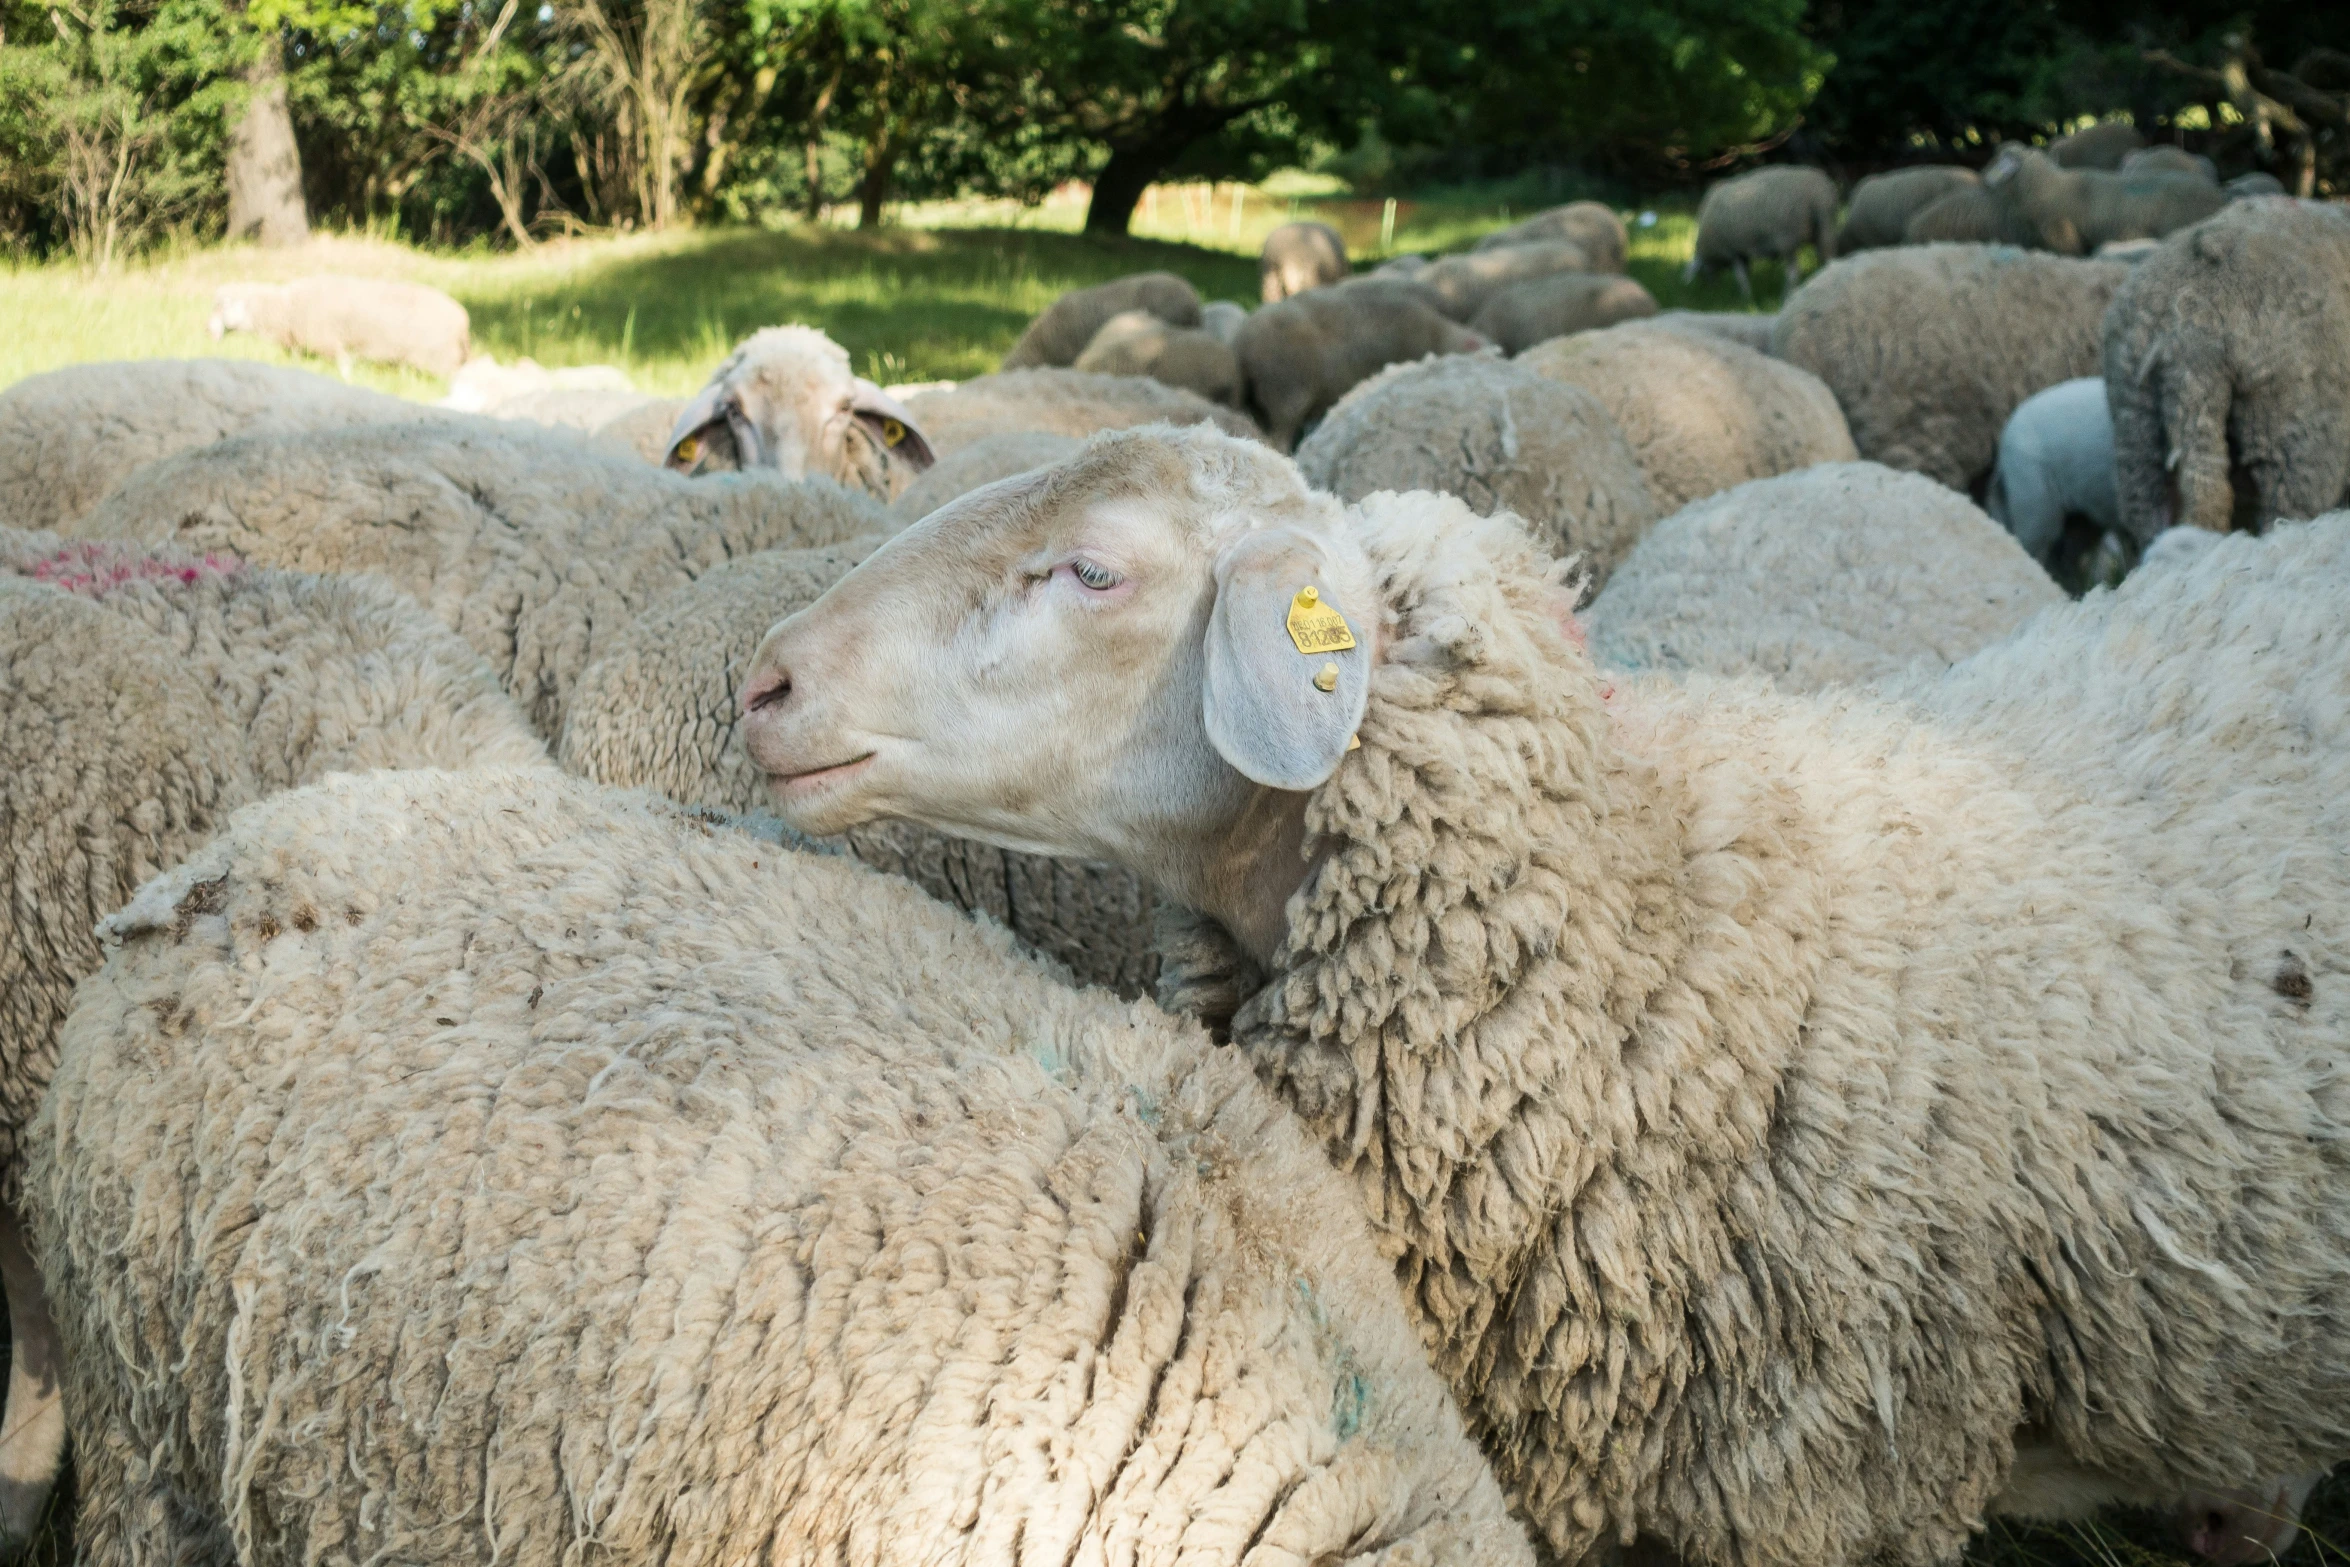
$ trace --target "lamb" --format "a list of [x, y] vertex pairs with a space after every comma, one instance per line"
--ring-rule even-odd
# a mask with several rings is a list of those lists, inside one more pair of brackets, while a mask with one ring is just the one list
[[2104, 380], [2091, 376], [2064, 382], [2033, 395], [2017, 407], [2003, 431], [1984, 509], [2044, 566], [2054, 559], [2068, 516], [2081, 515], [2105, 531], [2121, 527], [2114, 477], [2114, 435]]
[[1980, 177], [1973, 170], [1954, 165], [1931, 165], [1892, 170], [1863, 178], [1853, 189], [1846, 214], [1835, 241], [1837, 255], [1848, 255], [1861, 250], [1902, 245], [1910, 220], [1947, 195], [1980, 188]]
[[1476, 314], [1471, 327], [1513, 355], [1551, 339], [1657, 315], [1657, 301], [1641, 284], [1626, 277], [1584, 273], [1560, 273], [1508, 286], [1492, 297]]
[[1078, 371], [1131, 376], [1146, 376], [1221, 404], [1236, 405], [1242, 400], [1240, 366], [1233, 349], [1202, 328], [1174, 328], [1145, 311], [1128, 311], [1112, 318], [1098, 332], [1074, 365]]
[[201, 359], [86, 363], [36, 375], [0, 392], [0, 523], [37, 529], [64, 528], [85, 515], [137, 469], [168, 456], [227, 437], [260, 431], [321, 429], [424, 417], [417, 405], [317, 375], [240, 360]]
[[[1432, 1353], [1550, 1561], [1640, 1544], [1704, 1567], [1952, 1563], [1988, 1510], [2251, 1485], [2350, 1454], [2350, 1118], [2350, 624], [2341, 613], [2350, 514], [2245, 539], [2038, 616], [1956, 667], [1871, 694], [1788, 695], [1755, 681], [1605, 677], [1567, 630], [1559, 573], [1516, 524], [1431, 495], [1316, 496], [1269, 454], [1189, 430], [1102, 436], [1072, 465], [971, 496], [896, 537], [767, 640], [746, 678], [746, 741], [789, 824], [834, 833], [882, 813], [1064, 853], [1115, 853], [1193, 918], [1162, 917], [1162, 997], [1215, 1023], [1354, 1178]], [[1051, 574], [1012, 638], [989, 633], [1012, 564]]]
[[1612, 574], [1604, 591], [1578, 616], [1596, 662], [1621, 670], [1766, 676], [1784, 690], [1799, 692], [1875, 682], [1912, 669], [1941, 669], [2014, 631], [2032, 614], [2065, 598], [2016, 541], [1963, 497], [1923, 477], [1863, 462], [1837, 462], [1742, 484], [1682, 509], [1651, 528]]
[[1209, 422], [1231, 434], [1255, 438], [1258, 428], [1245, 413], [1145, 376], [1113, 375], [1061, 368], [1005, 371], [968, 380], [952, 389], [909, 396], [906, 407], [926, 433], [933, 450], [944, 460], [991, 436], [1016, 433], [1083, 437], [1096, 431], [1156, 422], [1182, 424]]
[[2047, 154], [2061, 167], [2111, 171], [2119, 169], [2127, 156], [2145, 145], [2143, 136], [2126, 120], [2105, 120], [2063, 137], [2050, 144]]
[[[686, 804], [746, 815], [764, 807], [764, 781], [738, 743], [740, 677], [769, 626], [813, 601], [882, 541], [876, 536], [819, 549], [767, 551], [722, 565], [660, 601], [633, 622], [580, 678], [557, 753], [568, 770], [611, 787], [649, 789]], [[1066, 966], [1073, 979], [1131, 996], [1148, 993], [1156, 977], [1151, 898], [1127, 869], [1021, 854], [900, 824], [879, 824], [847, 834], [846, 850], [867, 864], [903, 875], [943, 902], [996, 920], [1032, 949]]]
[[963, 494], [1005, 477], [1056, 464], [1075, 454], [1083, 442], [1076, 436], [1037, 432], [1010, 432], [981, 438], [937, 463], [900, 493], [891, 506], [891, 514], [900, 524], [914, 521]]
[[1033, 320], [1001, 362], [1001, 370], [1071, 365], [1103, 324], [1112, 317], [1132, 309], [1146, 310], [1176, 327], [1198, 327], [1202, 308], [1199, 294], [1189, 282], [1172, 273], [1160, 271], [1130, 275], [1098, 286], [1066, 292]]
[[1593, 392], [1543, 375], [1533, 365], [1484, 356], [1450, 356], [1393, 366], [1351, 391], [1296, 452], [1299, 471], [1310, 485], [1351, 501], [1381, 490], [1427, 490], [1457, 496], [1481, 515], [1504, 510], [1525, 518], [1557, 552], [1577, 551], [1596, 580], [1603, 578], [1665, 510], [1627, 440]]
[[1555, 207], [1480, 238], [1472, 249], [1479, 252], [1508, 247], [1557, 242], [1573, 244], [1583, 252], [1588, 271], [1619, 274], [1625, 271], [1629, 241], [1622, 221], [1612, 208], [1595, 201], [1582, 200]]
[[1684, 283], [1727, 265], [1733, 271], [1743, 297], [1751, 303], [1753, 295], [1746, 262], [1755, 258], [1778, 258], [1784, 267], [1784, 290], [1790, 293], [1803, 278], [1799, 252], [1806, 243], [1813, 245], [1823, 266], [1836, 258], [1835, 227], [1838, 196], [1834, 182], [1818, 168], [1774, 166], [1754, 170], [1711, 185], [1700, 202], [1696, 243], [1684, 271]]
[[1779, 314], [1772, 352], [1824, 380], [1843, 410], [1860, 456], [1893, 467], [1921, 472], [1955, 489], [1968, 490], [1989, 474], [2006, 420], [2025, 398], [2046, 387], [2097, 371], [2100, 321], [2131, 269], [2127, 264], [2067, 258], [2000, 247], [1940, 245], [1869, 253], [1837, 262], [1796, 292]]
[[[2350, 489], [2350, 216], [2317, 204], [2256, 200], [2232, 206], [2189, 232], [2174, 236], [2130, 275], [2103, 321], [2103, 368], [2113, 424], [2115, 482], [2123, 525], [2142, 545], [2175, 523], [2220, 530], [2282, 518], [2306, 518], [2342, 504]], [[2239, 471], [2247, 494], [2239, 504], [2232, 475]]]
[[1271, 304], [1313, 288], [1341, 281], [1352, 274], [1343, 240], [1335, 229], [1324, 223], [1299, 221], [1282, 224], [1269, 233], [1261, 250], [1259, 266], [1261, 302]]
[[1543, 343], [1518, 361], [1545, 378], [1581, 388], [1597, 400], [1626, 438], [1663, 515], [1740, 483], [1820, 463], [1851, 461], [1858, 452], [1834, 397], [1817, 376], [1721, 338], [1636, 322]]
[[80, 997], [35, 1138], [34, 1229], [60, 1280], [82, 1498], [77, 1543], [92, 1563], [326, 1557], [553, 1566], [589, 1555], [709, 1567], [761, 1554], [832, 1561], [1258, 1563], [1533, 1565], [1532, 1552], [1424, 1355], [1344, 1185], [1243, 1062], [1151, 1008], [1068, 989], [993, 933], [840, 858], [787, 852], [667, 804], [539, 772], [349, 776], [264, 803], [106, 923], [111, 959]]
[[144, 468], [71, 530], [78, 537], [128, 539], [294, 570], [372, 572], [405, 590], [480, 652], [543, 737], [560, 735], [567, 692], [608, 639], [651, 602], [725, 559], [765, 548], [822, 544], [887, 528], [890, 515], [878, 503], [820, 479], [795, 483], [749, 474], [690, 481], [557, 435], [516, 426], [431, 422], [309, 434], [249, 436], [217, 443]]
[[2009, 147], [1985, 173], [1986, 186], [2011, 200], [2044, 247], [2066, 255], [2088, 254], [2111, 242], [2162, 236], [2201, 221], [2227, 204], [2225, 194], [2212, 182], [2195, 175], [2124, 175], [2092, 170], [2066, 170], [2038, 150]]
[[687, 476], [752, 468], [770, 468], [793, 480], [819, 475], [888, 502], [936, 458], [915, 416], [873, 382], [853, 374], [847, 352], [819, 329], [795, 325], [762, 329], [744, 340], [673, 420], [665, 465]]
[[1389, 364], [1417, 360], [1427, 355], [1474, 353], [1490, 346], [1482, 336], [1429, 307], [1410, 284], [1366, 281], [1312, 292], [1254, 311], [1236, 344], [1252, 406], [1260, 414], [1268, 441], [1281, 451], [1292, 451], [1301, 435], [1348, 391]]
[[1577, 245], [1555, 242], [1525, 244], [1444, 257], [1413, 274], [1407, 284], [1433, 291], [1436, 308], [1456, 321], [1469, 322], [1504, 289], [1535, 279], [1566, 273], [1588, 273], [1594, 270], [1586, 253]]
[[17, 1233], [25, 1133], [54, 1069], [59, 1031], [75, 986], [101, 962], [93, 926], [151, 876], [184, 858], [248, 801], [335, 770], [399, 765], [546, 764], [545, 753], [475, 653], [402, 596], [378, 583], [255, 570], [215, 559], [0, 531], [0, 861], [14, 895], [0, 904], [0, 1264], [14, 1345], [0, 1458], [0, 1539], [21, 1544], [41, 1516], [66, 1434], [55, 1401], [56, 1347], [41, 1278]]
[[215, 341], [232, 331], [250, 331], [284, 348], [339, 361], [357, 359], [409, 366], [434, 376], [449, 378], [471, 357], [470, 319], [464, 307], [444, 292], [425, 285], [385, 279], [317, 275], [284, 284], [232, 283], [217, 288], [208, 328]]

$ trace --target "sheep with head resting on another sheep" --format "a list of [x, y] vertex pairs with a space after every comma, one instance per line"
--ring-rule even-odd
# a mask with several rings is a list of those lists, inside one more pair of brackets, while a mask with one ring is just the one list
[[887, 502], [936, 459], [927, 438], [911, 412], [871, 381], [853, 374], [847, 351], [818, 329], [796, 325], [763, 329], [744, 340], [673, 420], [665, 465], [686, 475], [754, 468], [773, 469], [789, 480], [819, 475]]
[[1561, 274], [1585, 274], [1593, 271], [1588, 255], [1578, 246], [1556, 240], [1542, 243], [1516, 245], [1443, 257], [1410, 275], [1409, 285], [1431, 292], [1436, 308], [1456, 321], [1469, 322], [1505, 289]]
[[2179, 523], [2215, 530], [2315, 515], [2350, 500], [2350, 216], [2322, 204], [2265, 200], [2240, 203], [2169, 241], [2130, 274], [2103, 320], [2103, 372], [2113, 423], [2114, 474], [2122, 522], [2142, 545]]
[[1858, 456], [1845, 420], [1828, 388], [1808, 372], [1714, 336], [1635, 322], [1543, 343], [1517, 361], [1548, 379], [1580, 388], [1598, 400], [1628, 442], [1662, 513], [1746, 481], [1825, 462], [1845, 462]]
[[1853, 188], [1844, 219], [1836, 234], [1836, 253], [1841, 256], [1868, 249], [1904, 244], [1906, 227], [1912, 218], [1947, 195], [1979, 186], [1980, 176], [1973, 170], [1957, 165], [1929, 165], [1891, 170], [1863, 178]]
[[1791, 293], [1802, 280], [1800, 249], [1812, 244], [1823, 266], [1836, 258], [1835, 226], [1838, 196], [1834, 182], [1820, 169], [1775, 165], [1754, 170], [1711, 185], [1700, 202], [1694, 248], [1683, 274], [1685, 284], [1725, 266], [1732, 270], [1744, 298], [1751, 302], [1753, 295], [1746, 264], [1752, 259], [1779, 259], [1784, 267], [1783, 293]]
[[548, 774], [485, 771], [347, 776], [263, 803], [104, 924], [110, 960], [79, 995], [36, 1135], [31, 1201], [41, 1254], [59, 1279], [82, 1502], [75, 1542], [90, 1563], [339, 1559], [561, 1567], [589, 1558], [719, 1567], [755, 1559], [985, 1566], [1017, 1559], [1159, 1567], [1532, 1567], [1534, 1556], [1399, 1305], [1391, 1274], [1344, 1184], [1240, 1058], [1151, 1006], [1069, 988], [1003, 938], [839, 857], [790, 852], [671, 804]]
[[338, 771], [392, 766], [545, 765], [545, 752], [476, 653], [411, 602], [377, 582], [257, 570], [230, 561], [0, 529], [0, 861], [14, 895], [0, 902], [0, 1264], [14, 1346], [0, 1449], [0, 1539], [21, 1543], [40, 1517], [66, 1434], [55, 1403], [58, 1351], [45, 1302], [53, 1299], [16, 1230], [24, 1178], [24, 1135], [56, 1065], [58, 1034], [76, 985], [100, 966], [94, 926], [150, 877], [180, 861], [252, 799]]
[[1147, 311], [1129, 311], [1109, 319], [1095, 336], [1073, 366], [1077, 371], [1129, 376], [1144, 376], [1222, 404], [1237, 405], [1242, 399], [1240, 367], [1233, 349], [1203, 329], [1172, 327]]
[[1343, 240], [1335, 229], [1321, 222], [1299, 221], [1282, 224], [1269, 233], [1261, 249], [1259, 265], [1261, 303], [1270, 304], [1317, 287], [1339, 282], [1352, 274]]
[[2043, 247], [2065, 255], [2093, 254], [2108, 243], [2163, 236], [2201, 221], [2226, 205], [2226, 197], [2215, 184], [2196, 175], [2157, 173], [2141, 175], [2065, 169], [2039, 150], [2010, 146], [1985, 170], [1984, 183], [1994, 194], [2011, 201]]
[[1773, 354], [1820, 377], [1843, 411], [1860, 456], [1889, 466], [1917, 471], [1964, 492], [1988, 476], [2001, 432], [2016, 406], [2041, 389], [2097, 371], [2100, 322], [2131, 269], [2126, 265], [1987, 246], [1940, 245], [1873, 251], [1838, 261], [1796, 291], [1778, 315]]
[[1559, 273], [1511, 285], [1493, 296], [1478, 312], [1470, 325], [1508, 353], [1517, 354], [1551, 339], [1654, 316], [1658, 310], [1657, 301], [1641, 284], [1627, 277], [1585, 273]]
[[1509, 247], [1560, 242], [1572, 244], [1582, 251], [1588, 271], [1621, 274], [1625, 269], [1629, 241], [1623, 223], [1613, 209], [1596, 201], [1582, 200], [1552, 208], [1479, 238], [1472, 250], [1480, 252]]
[[1032, 321], [1001, 362], [1001, 370], [1072, 365], [1106, 320], [1129, 310], [1144, 309], [1175, 327], [1200, 326], [1202, 307], [1196, 288], [1174, 273], [1160, 271], [1132, 275], [1093, 287], [1066, 292]]
[[[882, 541], [879, 535], [821, 549], [767, 551], [722, 565], [653, 605], [610, 644], [575, 687], [558, 753], [565, 768], [608, 786], [651, 789], [679, 802], [746, 815], [764, 808], [765, 782], [739, 743], [740, 679], [763, 636], [776, 620], [812, 602]], [[860, 861], [906, 877], [943, 902], [998, 921], [1032, 949], [1064, 965], [1078, 983], [1102, 985], [1129, 996], [1148, 993], [1156, 977], [1151, 897], [1125, 868], [1025, 855], [899, 823], [880, 823], [848, 833], [843, 846]]]
[[453, 377], [471, 356], [469, 316], [464, 307], [444, 292], [425, 285], [385, 279], [319, 275], [283, 284], [231, 283], [217, 289], [208, 328], [215, 341], [233, 331], [249, 331], [282, 347], [340, 361], [354, 359], [405, 365], [442, 378]]
[[1198, 431], [1106, 435], [1071, 464], [969, 496], [896, 537], [769, 637], [746, 677], [746, 740], [787, 823], [833, 833], [878, 815], [1132, 866], [1193, 918], [1162, 917], [1162, 997], [1213, 1020], [1353, 1177], [1434, 1357], [1551, 1560], [1640, 1545], [1704, 1567], [1953, 1563], [1987, 1512], [2257, 1484], [2350, 1454], [2350, 1103], [2350, 630], [2350, 516], [2217, 545], [2192, 562], [2041, 613], [1972, 659], [1881, 693], [1785, 694], [1757, 681], [1606, 677], [1570, 633], [1561, 573], [1513, 518], [1480, 519], [1448, 497], [1382, 494], [1346, 508], [1266, 453]]
[[1924, 477], [1862, 462], [1833, 462], [1748, 482], [1685, 507], [1652, 527], [1610, 576], [1604, 591], [1578, 615], [1594, 659], [1608, 668], [1673, 674], [1763, 675], [1790, 692], [1865, 684], [1915, 668], [1943, 668], [1998, 639], [2064, 596], [2011, 536], [1963, 497]]
[[1439, 355], [1471, 353], [1490, 347], [1486, 339], [1435, 310], [1418, 285], [1361, 279], [1336, 288], [1316, 290], [1254, 311], [1240, 333], [1237, 349], [1252, 406], [1261, 417], [1267, 440], [1282, 452], [1294, 449], [1302, 435], [1351, 389], [1389, 365]]

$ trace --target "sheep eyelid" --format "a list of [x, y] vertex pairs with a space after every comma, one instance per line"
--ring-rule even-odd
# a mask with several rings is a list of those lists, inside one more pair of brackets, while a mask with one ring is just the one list
[[[1077, 559], [1069, 563], [1070, 574], [1083, 586], [1093, 592], [1104, 592], [1118, 585], [1123, 579], [1119, 573], [1085, 559]], [[1096, 573], [1101, 580], [1095, 581]]]

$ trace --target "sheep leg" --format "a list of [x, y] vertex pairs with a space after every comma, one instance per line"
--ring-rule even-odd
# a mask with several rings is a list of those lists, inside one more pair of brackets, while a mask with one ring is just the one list
[[2165, 466], [2167, 470], [2164, 515], [2158, 515], [2156, 532], [2167, 526], [2190, 525], [2225, 533], [2230, 528], [2234, 504], [2228, 435], [2229, 389], [2223, 377], [2173, 373], [2164, 376], [2160, 387]]
[[5, 1288], [12, 1339], [12, 1355], [4, 1411], [0, 1411], [0, 1542], [12, 1546], [27, 1540], [38, 1525], [60, 1465], [66, 1435], [60, 1397], [61, 1352], [43, 1285], [24, 1240], [19, 1218], [13, 1209], [0, 1203], [0, 1286]]
[[1747, 306], [1751, 307], [1753, 303], [1753, 293], [1748, 268], [1745, 258], [1741, 256], [1733, 259], [1731, 263], [1732, 269], [1740, 290], [1741, 296]]

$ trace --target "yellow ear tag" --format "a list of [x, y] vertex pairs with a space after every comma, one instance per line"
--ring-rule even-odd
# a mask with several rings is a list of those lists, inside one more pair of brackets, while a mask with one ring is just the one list
[[885, 444], [893, 448], [904, 441], [906, 434], [905, 426], [897, 419], [886, 419], [883, 424], [882, 431]]
[[688, 435], [679, 441], [673, 450], [672, 459], [689, 463], [695, 460], [700, 450], [700, 441], [696, 435]]
[[1300, 589], [1293, 600], [1286, 617], [1286, 630], [1300, 654], [1317, 654], [1351, 650], [1358, 645], [1340, 612], [1321, 601], [1316, 587], [1309, 585]]

